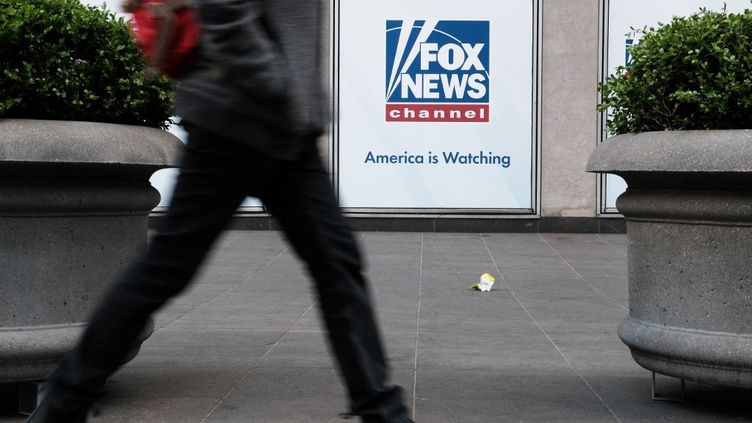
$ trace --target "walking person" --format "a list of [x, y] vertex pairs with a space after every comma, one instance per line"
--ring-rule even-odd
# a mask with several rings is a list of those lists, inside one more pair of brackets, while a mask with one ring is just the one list
[[278, 220], [289, 242], [305, 263], [313, 279], [331, 347], [350, 398], [350, 415], [361, 416], [364, 422], [410, 422], [400, 387], [388, 384], [388, 366], [361, 266], [361, 257], [351, 231], [346, 227], [316, 145], [325, 123], [323, 78], [320, 47], [323, 15], [322, 0], [197, 0], [194, 6], [203, 31], [195, 59], [180, 82], [177, 95], [177, 114], [183, 118], [188, 137], [171, 206], [144, 253], [120, 276], [94, 312], [80, 341], [48, 378], [45, 398], [28, 423], [84, 423], [107, 378], [114, 373], [137, 341], [150, 315], [187, 287], [216, 238], [246, 196], [258, 197]]

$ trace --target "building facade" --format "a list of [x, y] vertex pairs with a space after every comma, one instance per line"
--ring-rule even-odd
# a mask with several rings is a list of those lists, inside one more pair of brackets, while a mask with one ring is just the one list
[[[639, 41], [639, 34], [631, 31], [695, 12], [701, 7], [738, 11], [750, 6], [747, 0], [467, 0], [459, 2], [448, 0], [326, 0], [329, 4], [328, 32], [321, 54], [330, 68], [328, 83], [331, 93], [332, 128], [321, 143], [341, 204], [357, 229], [453, 231], [516, 231], [623, 232], [625, 224], [615, 208], [615, 200], [625, 187], [621, 179], [585, 173], [585, 164], [596, 145], [606, 138], [604, 114], [595, 111], [599, 101], [598, 85], [618, 66], [629, 61], [629, 46]], [[262, 228], [275, 226], [260, 204], [250, 198], [239, 211], [236, 227]], [[173, 173], [165, 172], [153, 179], [167, 201]]]

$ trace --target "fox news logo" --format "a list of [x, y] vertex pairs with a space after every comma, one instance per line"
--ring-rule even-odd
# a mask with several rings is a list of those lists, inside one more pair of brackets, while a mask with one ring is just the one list
[[630, 52], [631, 47], [635, 44], [635, 40], [631, 38], [627, 38], [625, 41], [625, 66], [629, 66], [631, 59], [631, 50]]
[[399, 122], [489, 122], [489, 91], [490, 87], [489, 68], [489, 21], [419, 20], [386, 20], [386, 121]]

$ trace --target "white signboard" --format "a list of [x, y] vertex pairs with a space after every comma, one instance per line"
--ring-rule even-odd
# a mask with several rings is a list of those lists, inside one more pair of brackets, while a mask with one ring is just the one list
[[[675, 16], [687, 16], [699, 11], [701, 7], [716, 11], [722, 10], [725, 4], [728, 11], [738, 13], [751, 6], [749, 0], [606, 0], [608, 2], [607, 67], [608, 74], [613, 74], [617, 66], [624, 65], [628, 59], [627, 47], [639, 41], [639, 35], [635, 36], [630, 28], [641, 29], [645, 27], [657, 27], [659, 23], [668, 23]], [[615, 211], [616, 198], [626, 189], [626, 183], [619, 177], [612, 175], [607, 175], [605, 183], [605, 209]]]
[[534, 208], [535, 170], [535, 111], [536, 79], [535, 40], [536, 21], [535, 0], [378, 0], [340, 0], [336, 3], [338, 54], [334, 63], [338, 84], [337, 159], [340, 201], [343, 207], [354, 209], [503, 209], [530, 213]]

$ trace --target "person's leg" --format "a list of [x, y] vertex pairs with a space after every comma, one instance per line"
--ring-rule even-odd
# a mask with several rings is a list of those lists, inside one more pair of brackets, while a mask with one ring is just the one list
[[310, 148], [299, 162], [286, 164], [276, 173], [272, 189], [261, 199], [279, 221], [289, 241], [307, 265], [315, 283], [331, 346], [346, 384], [351, 402], [351, 414], [362, 416], [368, 422], [409, 422], [403, 401], [401, 389], [388, 383], [388, 366], [361, 266], [361, 259], [357, 245], [350, 230], [345, 223], [335, 198], [332, 186], [315, 148]]
[[38, 421], [84, 421], [80, 415], [89, 407], [107, 378], [120, 366], [141, 333], [150, 315], [186, 287], [217, 236], [245, 196], [245, 187], [238, 186], [238, 168], [246, 168], [248, 163], [241, 162], [242, 154], [224, 149], [223, 140], [194, 128], [190, 133], [174, 195], [168, 211], [145, 253], [132, 263], [118, 279], [97, 307], [81, 340], [48, 379], [48, 397], [43, 404], [50, 415], [58, 414], [59, 418], [47, 417]]

